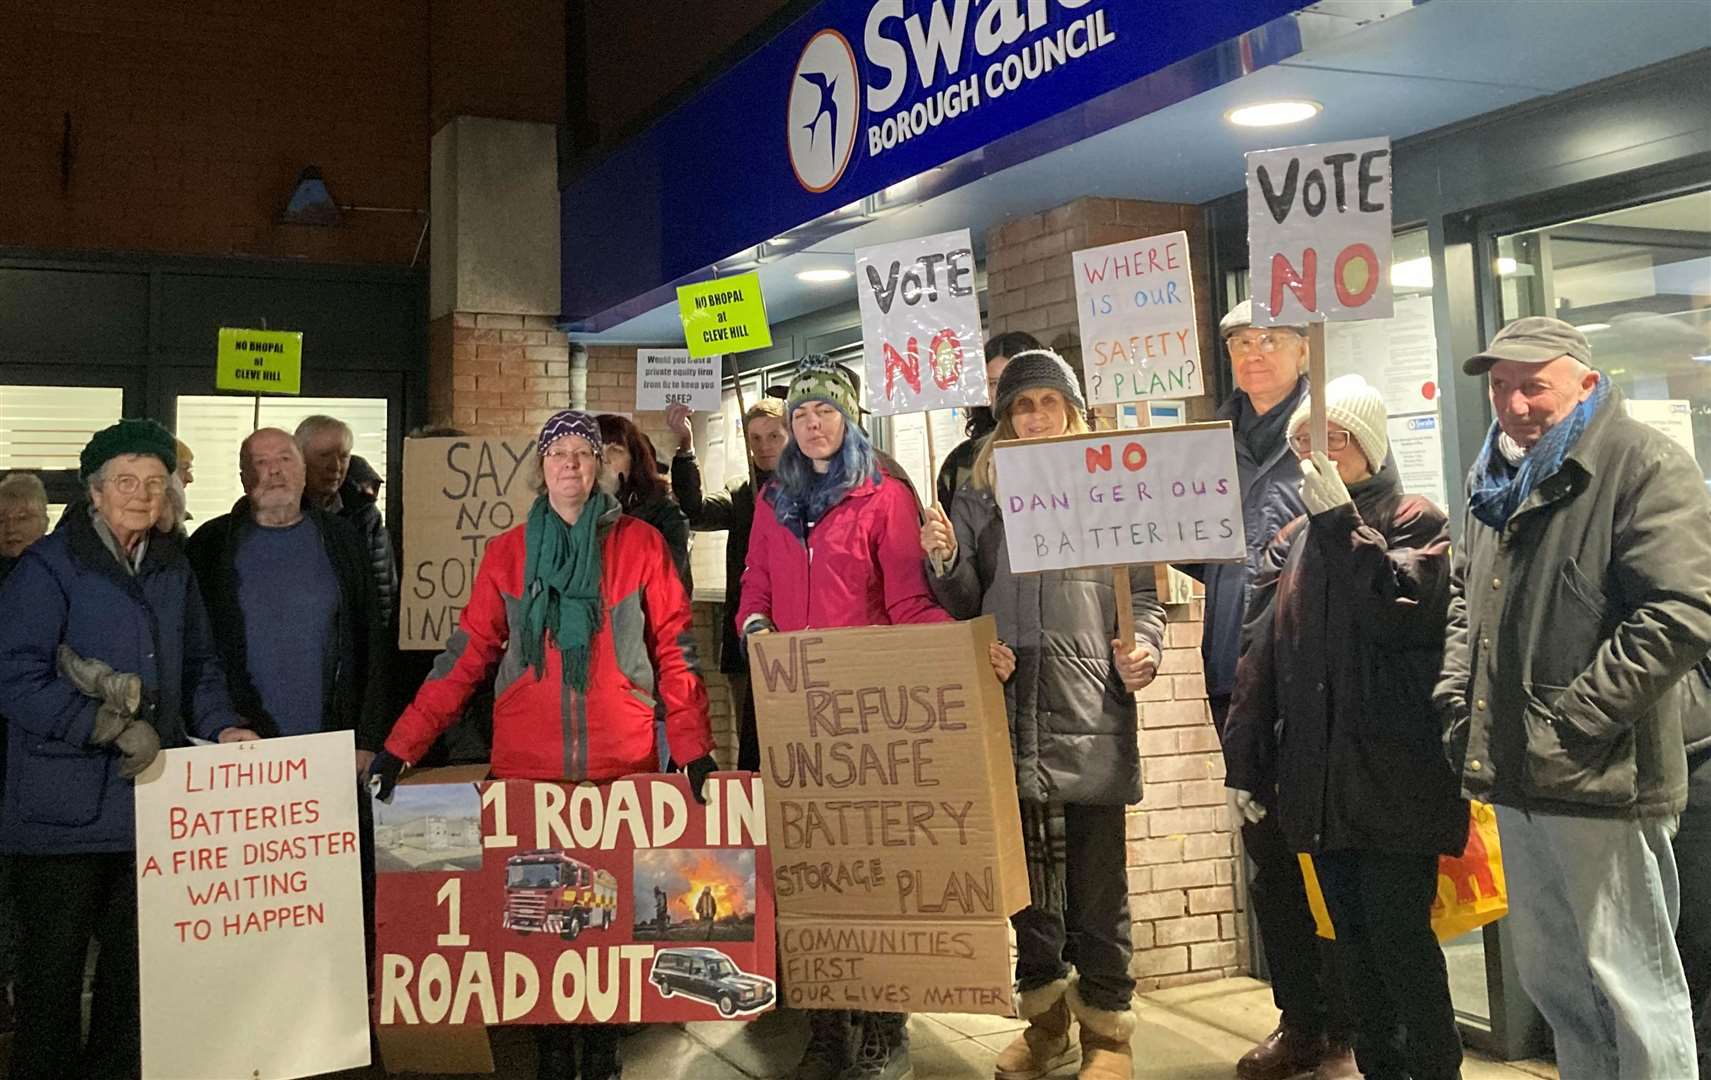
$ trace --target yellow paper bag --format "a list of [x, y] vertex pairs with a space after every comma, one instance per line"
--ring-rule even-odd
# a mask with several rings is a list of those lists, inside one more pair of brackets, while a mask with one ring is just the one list
[[[1453, 939], [1498, 919], [1507, 913], [1507, 891], [1501, 857], [1501, 847], [1495, 812], [1491, 806], [1477, 801], [1470, 803], [1469, 839], [1461, 857], [1441, 856], [1439, 861], [1438, 892], [1431, 909], [1431, 925], [1439, 942]], [[1335, 939], [1335, 933], [1310, 854], [1298, 855], [1309, 904], [1319, 937]]]

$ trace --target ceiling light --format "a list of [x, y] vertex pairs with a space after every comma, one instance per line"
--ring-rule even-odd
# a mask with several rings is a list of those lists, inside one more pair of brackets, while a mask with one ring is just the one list
[[851, 271], [839, 268], [828, 268], [811, 269], [800, 271], [795, 276], [800, 281], [813, 284], [825, 284], [841, 282], [849, 279], [853, 276]]
[[1311, 118], [1322, 111], [1323, 106], [1315, 101], [1303, 99], [1287, 99], [1240, 106], [1228, 110], [1224, 115], [1228, 122], [1240, 127], [1271, 127], [1298, 123]]
[[1583, 333], [1590, 333], [1610, 329], [1610, 323], [1594, 322], [1593, 323], [1583, 324], [1575, 326], [1575, 329]]
[[280, 218], [281, 223], [318, 226], [334, 226], [342, 224], [342, 216], [340, 208], [333, 198], [319, 168], [312, 165], [302, 169], [296, 185]]

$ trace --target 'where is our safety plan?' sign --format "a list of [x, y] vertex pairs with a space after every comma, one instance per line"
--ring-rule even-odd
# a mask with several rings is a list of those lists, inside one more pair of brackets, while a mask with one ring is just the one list
[[1189, 397], [1202, 393], [1202, 377], [1187, 233], [1180, 231], [1073, 252], [1072, 258], [1088, 401], [1096, 405], [1148, 399]]
[[1008, 553], [1015, 572], [1026, 572], [1148, 563], [1239, 561], [1245, 557], [1245, 540], [1232, 433], [1227, 421], [1152, 429], [1137, 429], [1000, 443], [995, 448], [998, 502], [1004, 519]]

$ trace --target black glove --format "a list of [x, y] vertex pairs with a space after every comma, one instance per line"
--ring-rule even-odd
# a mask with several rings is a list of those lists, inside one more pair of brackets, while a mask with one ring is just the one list
[[719, 768], [715, 760], [711, 755], [705, 755], [684, 765], [684, 771], [688, 777], [692, 795], [699, 804], [705, 805], [707, 801], [703, 791], [704, 783], [709, 776]]
[[158, 733], [152, 724], [140, 719], [130, 721], [120, 734], [112, 741], [113, 748], [121, 754], [120, 775], [126, 779], [134, 779], [149, 767], [162, 749]]
[[401, 772], [407, 764], [384, 748], [376, 753], [368, 771], [370, 791], [374, 798], [385, 803], [390, 803]]

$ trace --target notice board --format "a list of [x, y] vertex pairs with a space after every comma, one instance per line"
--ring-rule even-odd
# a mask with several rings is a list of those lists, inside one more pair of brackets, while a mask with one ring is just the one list
[[750, 638], [749, 649], [767, 795], [768, 834], [773, 847], [781, 980], [790, 1007], [1010, 1014], [1012, 1006], [1007, 917], [1030, 902], [1003, 692], [987, 657], [997, 626], [989, 615], [971, 622], [775, 633]]

